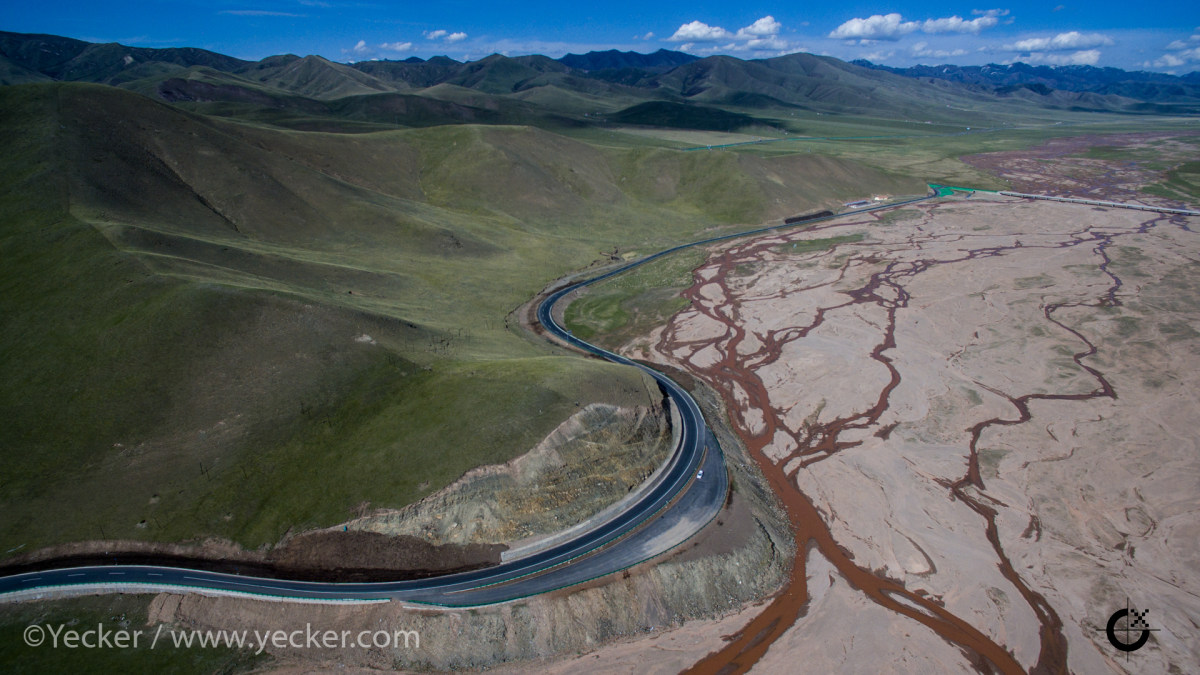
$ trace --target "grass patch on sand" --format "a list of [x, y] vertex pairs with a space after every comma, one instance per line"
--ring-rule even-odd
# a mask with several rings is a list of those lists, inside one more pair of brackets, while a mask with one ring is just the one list
[[920, 220], [925, 216], [922, 212], [916, 209], [896, 209], [894, 210], [888, 210], [878, 214], [878, 223], [881, 225], [887, 225], [915, 220]]
[[566, 326], [576, 335], [587, 340], [595, 339], [607, 347], [616, 348], [636, 336], [643, 335], [689, 304], [680, 294], [693, 284], [693, 271], [706, 259], [705, 251], [697, 249], [686, 249], [653, 261], [584, 289], [567, 307], [564, 314]]
[[1165, 181], [1144, 188], [1144, 192], [1176, 201], [1180, 201], [1193, 206], [1200, 205], [1200, 161], [1186, 162], [1167, 172]]
[[838, 245], [863, 241], [866, 237], [862, 232], [833, 237], [803, 240], [781, 244], [773, 248], [775, 252], [787, 255], [796, 255], [810, 253], [816, 251], [827, 251]]

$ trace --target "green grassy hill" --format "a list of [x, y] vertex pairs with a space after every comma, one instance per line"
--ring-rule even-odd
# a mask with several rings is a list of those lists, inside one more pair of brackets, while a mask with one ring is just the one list
[[750, 116], [706, 106], [659, 101], [639, 103], [609, 116], [609, 120], [615, 123], [716, 131], [731, 131], [756, 126], [766, 126], [759, 120]]
[[201, 65], [223, 71], [232, 72], [250, 64], [245, 61], [202, 49], [190, 48], [153, 49], [130, 47], [114, 43], [100, 44], [51, 35], [13, 33], [0, 31], [0, 55], [24, 68], [55, 80], [116, 84], [128, 80], [126, 73], [147, 64], [157, 64], [184, 68]]
[[238, 74], [246, 79], [278, 89], [306, 97], [322, 100], [334, 99], [346, 96], [369, 94], [395, 90], [394, 88], [370, 75], [343, 64], [334, 63], [318, 56], [295, 57], [291, 55], [266, 59], [241, 70]]
[[847, 161], [800, 155], [773, 158], [588, 144], [531, 127], [459, 125], [352, 135], [289, 131], [198, 115], [110, 86], [53, 84], [0, 88], [0, 245], [6, 264], [0, 272], [0, 378], [0, 434], [5, 471], [0, 479], [0, 550], [13, 554], [60, 542], [103, 538], [177, 541], [206, 536], [227, 537], [251, 547], [277, 542], [284, 533], [338, 523], [364, 503], [397, 508], [438, 489], [476, 465], [506, 460], [528, 449], [579, 407], [591, 402], [644, 403], [652, 397], [641, 376], [596, 361], [567, 355], [513, 328], [508, 314], [554, 278], [586, 266], [604, 250], [647, 251], [705, 233], [776, 218], [863, 194], [863, 183], [894, 192], [922, 192], [923, 183]]

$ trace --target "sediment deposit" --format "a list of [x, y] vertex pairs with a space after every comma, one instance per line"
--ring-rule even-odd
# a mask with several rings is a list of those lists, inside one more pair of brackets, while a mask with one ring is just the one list
[[786, 505], [801, 549], [789, 587], [715, 653], [695, 666], [696, 673], [758, 665], [770, 673], [802, 654], [815, 672], [889, 664], [896, 669], [1102, 672], [1126, 668], [1125, 655], [1109, 646], [1103, 629], [1110, 615], [1128, 601], [1150, 611], [1158, 631], [1129, 664], [1136, 669], [1193, 671], [1200, 663], [1193, 631], [1200, 613], [1200, 461], [1193, 421], [1200, 413], [1200, 238], [1183, 218], [978, 195], [861, 216], [715, 249], [686, 295], [692, 304], [648, 340], [634, 341], [626, 351], [696, 373], [723, 393], [741, 435]]

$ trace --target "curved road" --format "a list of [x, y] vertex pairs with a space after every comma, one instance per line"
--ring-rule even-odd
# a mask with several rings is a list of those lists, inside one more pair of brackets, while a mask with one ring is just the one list
[[[631, 264], [592, 280], [580, 282], [552, 294], [539, 305], [538, 317], [548, 332], [583, 351], [641, 369], [657, 379], [677, 408], [681, 427], [677, 444], [664, 472], [654, 486], [619, 513], [564, 542], [528, 556], [475, 571], [409, 581], [346, 583], [309, 582], [238, 575], [183, 568], [134, 565], [71, 567], [0, 577], [0, 594], [75, 586], [110, 587], [114, 590], [163, 589], [206, 590], [311, 600], [399, 600], [447, 606], [472, 606], [506, 601], [576, 584], [638, 564], [682, 542], [710, 521], [722, 507], [728, 485], [720, 450], [693, 398], [669, 378], [647, 367], [576, 338], [552, 319], [553, 307], [567, 293], [635, 266]], [[693, 479], [702, 468], [706, 479]]]
[[[0, 577], [0, 595], [75, 587], [90, 587], [116, 591], [155, 590], [213, 591], [321, 601], [375, 601], [398, 600], [444, 606], [473, 606], [504, 602], [584, 582], [643, 562], [685, 541], [716, 516], [724, 502], [729, 483], [721, 450], [692, 397], [671, 379], [653, 369], [579, 339], [552, 318], [556, 304], [572, 292], [680, 250], [859, 213], [906, 205], [939, 196], [935, 189], [930, 195], [900, 202], [709, 238], [673, 247], [619, 267], [597, 277], [569, 285], [549, 295], [537, 308], [537, 318], [550, 334], [580, 350], [620, 364], [638, 368], [659, 382], [677, 409], [681, 425], [678, 443], [661, 480], [623, 511], [561, 543], [534, 554], [480, 570], [417, 580], [386, 582], [342, 583], [312, 582], [246, 576], [173, 567], [122, 565], [62, 568]], [[702, 469], [704, 479], [695, 478]]]

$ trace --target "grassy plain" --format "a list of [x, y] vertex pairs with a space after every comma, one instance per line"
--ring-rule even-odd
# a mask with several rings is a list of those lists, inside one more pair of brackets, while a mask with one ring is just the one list
[[[1193, 118], [1148, 117], [1078, 112], [1042, 112], [1026, 109], [962, 112], [960, 122], [890, 119], [858, 115], [844, 116], [806, 111], [759, 111], [760, 115], [782, 130], [773, 134], [758, 126], [756, 138], [714, 132], [640, 129], [635, 132], [643, 138], [654, 137], [675, 148], [698, 148], [692, 152], [711, 152], [703, 147], [711, 145], [716, 150], [763, 157], [800, 154], [840, 158], [894, 174], [919, 176], [926, 182], [994, 189], [1009, 187], [1000, 180], [958, 160], [964, 155], [1025, 149], [1054, 138], [1153, 131], [1188, 132], [1194, 128]], [[729, 142], [739, 144], [720, 148]], [[753, 139], [767, 142], [747, 143]]]

